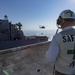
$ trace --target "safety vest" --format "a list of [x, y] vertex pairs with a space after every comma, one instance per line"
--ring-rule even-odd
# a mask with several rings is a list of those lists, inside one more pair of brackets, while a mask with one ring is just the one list
[[71, 29], [63, 31], [55, 35], [55, 37], [59, 47], [59, 52], [58, 56], [56, 60], [55, 67], [56, 70], [62, 73], [67, 74], [75, 74], [75, 29], [71, 28]]

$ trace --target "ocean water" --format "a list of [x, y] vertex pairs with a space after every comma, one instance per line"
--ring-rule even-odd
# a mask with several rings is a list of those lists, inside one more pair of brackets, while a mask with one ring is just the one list
[[23, 31], [25, 36], [29, 36], [38, 35], [43, 36], [43, 35], [48, 37], [48, 40], [51, 41], [53, 36], [56, 32], [55, 30], [25, 30]]

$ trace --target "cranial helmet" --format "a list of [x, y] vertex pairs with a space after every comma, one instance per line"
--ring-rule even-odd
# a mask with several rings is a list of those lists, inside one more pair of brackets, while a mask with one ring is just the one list
[[75, 20], [75, 13], [69, 9], [62, 11], [59, 16], [57, 20], [57, 24], [60, 25], [62, 25], [64, 23], [65, 19], [68, 19]]

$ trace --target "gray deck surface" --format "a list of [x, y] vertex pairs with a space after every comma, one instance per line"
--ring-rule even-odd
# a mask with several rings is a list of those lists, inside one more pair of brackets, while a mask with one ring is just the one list
[[8, 75], [52, 75], [52, 72], [53, 64], [50, 64], [45, 58], [45, 54], [50, 44], [51, 43], [45, 43], [47, 44], [43, 44], [30, 47], [23, 49], [19, 51], [7, 53], [0, 54], [0, 68], [1, 66], [0, 71], [0, 75], [4, 75], [3, 72], [3, 70], [7, 72], [8, 73], [10, 74]]

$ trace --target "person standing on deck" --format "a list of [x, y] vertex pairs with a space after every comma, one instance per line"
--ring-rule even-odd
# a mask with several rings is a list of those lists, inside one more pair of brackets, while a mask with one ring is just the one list
[[52, 41], [48, 50], [47, 52], [46, 50], [46, 59], [51, 63], [55, 63], [55, 75], [75, 75], [75, 29], [73, 28], [75, 21], [75, 13], [69, 9], [62, 11], [59, 16], [57, 20], [57, 24], [58, 28], [61, 28], [62, 30], [62, 31], [54, 35]]

